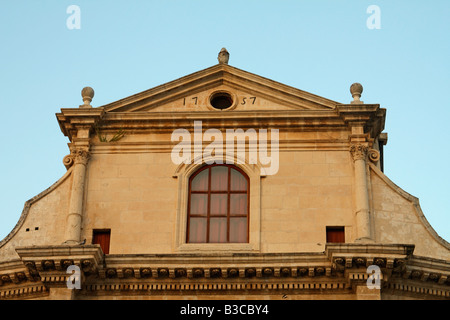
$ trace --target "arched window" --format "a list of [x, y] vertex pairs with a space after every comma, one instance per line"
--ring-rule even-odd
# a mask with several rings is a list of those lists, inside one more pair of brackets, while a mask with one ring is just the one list
[[227, 165], [219, 165], [218, 164], [203, 167], [192, 175], [189, 180], [188, 220], [187, 221], [187, 243], [248, 243], [249, 194], [249, 178], [244, 172], [235, 166]]

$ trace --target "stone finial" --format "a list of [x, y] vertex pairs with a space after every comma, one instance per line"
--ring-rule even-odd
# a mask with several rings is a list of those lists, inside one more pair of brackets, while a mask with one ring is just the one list
[[86, 107], [91, 107], [91, 105], [90, 104], [94, 96], [94, 90], [90, 87], [84, 87], [81, 92], [82, 97], [84, 104], [83, 106]]
[[364, 102], [360, 100], [361, 95], [363, 91], [363, 86], [359, 83], [353, 83], [350, 88], [350, 91], [352, 95], [353, 99], [352, 104], [363, 104]]
[[227, 48], [222, 48], [218, 55], [218, 60], [220, 64], [228, 64], [229, 58], [229, 52], [225, 49]]

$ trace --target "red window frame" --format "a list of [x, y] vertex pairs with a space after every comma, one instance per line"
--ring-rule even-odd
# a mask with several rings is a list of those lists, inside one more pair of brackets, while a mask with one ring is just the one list
[[[187, 212], [187, 222], [186, 243], [249, 243], [249, 210], [250, 188], [250, 180], [246, 173], [236, 166], [225, 164], [214, 164], [205, 166], [196, 171], [189, 179], [188, 205]], [[221, 166], [228, 168], [227, 175], [227, 190], [216, 191], [212, 190], [211, 175], [212, 168]], [[210, 227], [212, 218], [226, 218], [226, 241], [211, 241], [211, 232]], [[245, 231], [246, 233], [244, 237], [245, 241], [230, 241], [230, 233], [231, 225], [230, 220], [235, 218], [246, 218], [246, 226]], [[190, 233], [191, 221], [192, 218], [206, 218], [206, 230], [205, 241], [195, 241]], [[202, 194], [207, 196], [206, 216], [191, 213], [191, 207], [192, 195], [196, 194]], [[227, 195], [227, 199], [226, 214], [217, 214], [211, 215], [211, 196], [216, 194]], [[234, 194], [246, 194], [245, 214], [235, 214], [231, 215], [230, 210], [232, 202], [231, 199]], [[192, 181], [200, 174], [206, 170], [208, 170], [208, 185], [207, 190], [201, 191], [192, 191]], [[246, 191], [235, 191], [231, 190], [231, 177], [232, 169], [236, 171], [246, 180]]]
[[343, 227], [326, 227], [326, 242], [329, 243], [345, 243], [345, 228]]
[[109, 254], [110, 246], [110, 240], [111, 230], [109, 229], [97, 229], [93, 230], [93, 238], [92, 243], [95, 244], [99, 244], [104, 254]]

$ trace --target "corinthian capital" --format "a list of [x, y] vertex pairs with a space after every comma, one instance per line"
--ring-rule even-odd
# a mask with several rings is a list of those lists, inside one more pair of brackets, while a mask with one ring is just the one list
[[76, 149], [72, 151], [72, 152], [74, 164], [82, 164], [86, 165], [90, 157], [90, 152], [86, 150], [82, 149]]
[[363, 144], [352, 144], [350, 147], [350, 152], [354, 161], [359, 160], [366, 160], [368, 155], [369, 148], [367, 145]]
[[86, 165], [90, 157], [90, 152], [84, 148], [71, 148], [71, 153], [63, 158], [63, 164], [65, 165], [66, 169], [68, 169], [75, 164], [81, 164]]

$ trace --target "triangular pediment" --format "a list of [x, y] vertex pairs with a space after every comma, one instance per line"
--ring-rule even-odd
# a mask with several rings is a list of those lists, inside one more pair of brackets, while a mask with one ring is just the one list
[[229, 109], [240, 111], [275, 110], [327, 110], [334, 109], [338, 102], [333, 101], [242, 70], [225, 64], [216, 65], [142, 92], [103, 106], [105, 112], [178, 112], [215, 110], [211, 104], [211, 99], [214, 95], [224, 93], [232, 99], [232, 105]]

